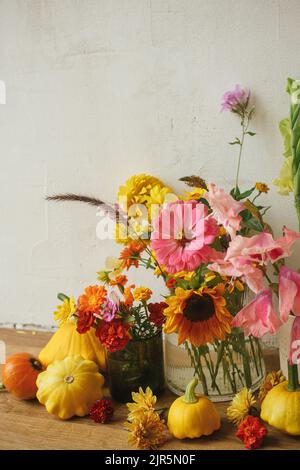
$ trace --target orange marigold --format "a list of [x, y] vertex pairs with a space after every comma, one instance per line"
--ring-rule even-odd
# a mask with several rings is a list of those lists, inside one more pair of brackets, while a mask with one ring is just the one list
[[129, 286], [125, 288], [123, 294], [124, 298], [123, 303], [126, 307], [130, 307], [132, 306], [134, 302], [134, 298], [132, 292], [131, 292], [135, 287], [135, 285], [129, 285]]
[[119, 259], [122, 260], [122, 267], [127, 269], [127, 270], [132, 266], [138, 267], [138, 259], [140, 254], [145, 248], [144, 244], [136, 240], [132, 240], [129, 244], [129, 245], [124, 248], [120, 254]]
[[110, 285], [113, 286], [120, 286], [124, 287], [128, 281], [128, 280], [127, 276], [123, 275], [120, 275], [115, 278], [116, 279], [111, 279], [109, 282]]
[[78, 300], [78, 309], [82, 312], [87, 312], [96, 313], [100, 310], [101, 306], [105, 300], [107, 292], [105, 288], [102, 286], [93, 285], [95, 286], [89, 286], [84, 290], [84, 294], [81, 295]]

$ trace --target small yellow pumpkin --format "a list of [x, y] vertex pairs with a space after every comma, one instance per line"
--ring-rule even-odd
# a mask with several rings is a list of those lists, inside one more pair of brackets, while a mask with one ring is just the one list
[[47, 344], [41, 351], [38, 358], [45, 367], [54, 362], [60, 360], [62, 360], [68, 356], [79, 355], [86, 359], [91, 360], [97, 363], [102, 371], [106, 371], [106, 357], [105, 350], [96, 336], [93, 328], [83, 334], [79, 334], [76, 329], [76, 325], [72, 321], [68, 321], [56, 331]]
[[292, 365], [288, 365], [289, 380], [281, 383], [272, 388], [267, 394], [262, 403], [261, 408], [261, 418], [274, 427], [291, 435], [298, 436], [300, 435], [300, 387], [298, 379], [297, 365]]
[[220, 428], [221, 424], [220, 415], [215, 405], [205, 396], [195, 396], [195, 388], [199, 381], [194, 377], [187, 386], [184, 396], [177, 398], [171, 405], [168, 416], [168, 427], [171, 434], [178, 439], [192, 438], [198, 438], [203, 435], [208, 436]]
[[68, 419], [75, 415], [81, 417], [87, 415], [94, 402], [103, 397], [103, 390], [104, 378], [98, 371], [98, 367], [96, 363], [85, 359], [80, 356], [70, 356], [61, 361], [58, 361], [48, 366], [47, 370], [39, 374], [37, 381], [38, 392], [36, 396], [41, 404], [45, 405], [48, 412], [55, 415], [64, 420]]

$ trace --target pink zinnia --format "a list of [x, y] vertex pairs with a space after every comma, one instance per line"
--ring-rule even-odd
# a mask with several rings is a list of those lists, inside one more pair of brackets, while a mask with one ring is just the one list
[[239, 215], [241, 211], [245, 209], [244, 204], [235, 200], [230, 194], [226, 193], [223, 189], [219, 188], [213, 183], [208, 183], [208, 191], [205, 195], [205, 197], [208, 201], [212, 210], [213, 215], [219, 224], [224, 226], [231, 236], [231, 237], [235, 236], [236, 232], [240, 229], [242, 217]]
[[232, 322], [232, 326], [242, 328], [247, 336], [252, 335], [259, 338], [268, 333], [272, 334], [276, 333], [281, 324], [281, 323], [276, 314], [272, 300], [272, 293], [271, 289], [265, 289], [258, 294], [254, 299], [254, 300], [244, 307], [234, 318]]
[[116, 304], [112, 301], [113, 300], [107, 299], [105, 303], [103, 305], [102, 310], [100, 314], [100, 316], [104, 321], [109, 322], [113, 320], [117, 311], [118, 308]]
[[239, 106], [244, 107], [245, 107], [249, 100], [250, 95], [250, 91], [246, 89], [244, 89], [239, 85], [237, 83], [234, 90], [225, 92], [222, 97], [221, 110], [222, 112], [227, 110], [231, 111], [235, 111]]
[[216, 260], [217, 252], [209, 246], [215, 239], [219, 231], [218, 226], [214, 218], [208, 215], [208, 208], [203, 204], [193, 201], [175, 201], [177, 202], [167, 204], [160, 214], [154, 221], [153, 225], [154, 229], [151, 236], [151, 247], [155, 252], [158, 262], [165, 266], [166, 270], [170, 273], [175, 273], [181, 271], [191, 271], [199, 267], [201, 263]]

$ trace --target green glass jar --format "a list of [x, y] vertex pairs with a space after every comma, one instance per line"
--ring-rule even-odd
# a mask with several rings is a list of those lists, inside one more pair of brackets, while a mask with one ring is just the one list
[[137, 392], [140, 386], [144, 391], [148, 385], [156, 396], [160, 395], [164, 387], [164, 369], [163, 350], [162, 333], [158, 332], [155, 336], [145, 339], [129, 341], [124, 349], [119, 351], [107, 353], [107, 366], [109, 381], [109, 386], [111, 395], [114, 400], [123, 403], [132, 401], [132, 392]]

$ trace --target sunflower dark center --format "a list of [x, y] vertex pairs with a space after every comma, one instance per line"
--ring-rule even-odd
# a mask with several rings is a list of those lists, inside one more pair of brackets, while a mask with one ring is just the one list
[[199, 322], [207, 320], [214, 315], [215, 311], [214, 303], [210, 295], [206, 294], [200, 295], [196, 294], [192, 294], [192, 296], [188, 298], [185, 306], [183, 311], [183, 315], [189, 320], [193, 322]]

